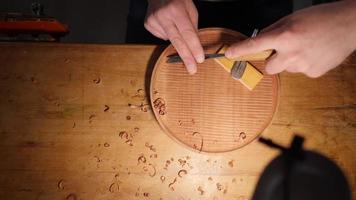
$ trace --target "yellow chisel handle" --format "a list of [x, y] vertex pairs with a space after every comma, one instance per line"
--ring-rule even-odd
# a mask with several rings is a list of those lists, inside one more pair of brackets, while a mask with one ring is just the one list
[[271, 49], [269, 50], [264, 50], [264, 51], [252, 54], [244, 55], [233, 59], [233, 60], [238, 61], [261, 61], [265, 60], [271, 56], [274, 52], [275, 51]]

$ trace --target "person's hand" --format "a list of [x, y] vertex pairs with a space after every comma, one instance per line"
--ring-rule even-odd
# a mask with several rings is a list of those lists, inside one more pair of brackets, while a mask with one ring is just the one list
[[196, 63], [202, 63], [204, 60], [204, 54], [202, 46], [197, 35], [198, 17], [198, 12], [192, 0], [148, 0], [149, 4], [145, 22], [145, 28], [155, 36], [164, 40], [169, 40], [175, 48], [182, 59], [189, 73], [194, 74], [197, 70]]
[[267, 73], [274, 74], [281, 72], [285, 70], [292, 73], [300, 72], [305, 74], [310, 77], [318, 77], [337, 66], [349, 55], [355, 50], [356, 46], [356, 1], [344, 1], [316, 6], [296, 12], [293, 14], [284, 18], [262, 31], [261, 34], [254, 38], [250, 38], [233, 45], [226, 51], [225, 55], [230, 58], [238, 57], [244, 55], [258, 52], [269, 49], [273, 49], [277, 52], [267, 61], [266, 68]]

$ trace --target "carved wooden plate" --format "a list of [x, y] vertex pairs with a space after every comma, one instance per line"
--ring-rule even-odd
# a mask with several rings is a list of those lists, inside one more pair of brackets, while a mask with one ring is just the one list
[[[231, 78], [229, 74], [218, 64], [213, 59], [207, 60], [203, 63], [198, 65], [198, 72], [194, 75], [189, 75], [183, 64], [179, 63], [171, 64], [166, 63], [167, 56], [176, 52], [170, 44], [163, 52], [156, 63], [151, 79], [151, 84], [150, 93], [152, 107], [157, 120], [165, 132], [175, 140], [197, 151], [210, 152], [224, 152], [234, 150], [244, 146], [256, 138], [270, 123], [276, 110], [278, 104], [279, 86], [278, 76], [266, 74], [264, 70], [265, 62], [250, 62], [264, 74], [263, 78], [253, 91], [250, 91], [239, 82]], [[219, 28], [208, 28], [199, 31], [199, 36], [206, 53], [214, 53], [220, 48], [222, 44], [231, 44], [247, 37], [235, 31]]]

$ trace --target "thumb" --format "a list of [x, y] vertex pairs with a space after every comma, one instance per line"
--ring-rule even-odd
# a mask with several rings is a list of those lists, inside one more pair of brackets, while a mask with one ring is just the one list
[[225, 53], [226, 57], [231, 59], [250, 54], [258, 53], [269, 49], [274, 49], [275, 43], [274, 45], [274, 40], [271, 34], [267, 33], [261, 33], [261, 34], [253, 38], [249, 38], [245, 40], [236, 43], [230, 46]]

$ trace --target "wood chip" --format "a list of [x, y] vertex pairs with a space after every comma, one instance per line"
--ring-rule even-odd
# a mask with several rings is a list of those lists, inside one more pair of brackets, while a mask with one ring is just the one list
[[198, 191], [200, 195], [204, 195], [204, 191], [200, 185], [197, 189], [197, 191]]
[[77, 198], [76, 194], [72, 193], [71, 193], [66, 196], [66, 200], [77, 200]]
[[228, 163], [228, 164], [231, 168], [234, 167], [234, 160], [230, 160]]
[[114, 193], [114, 191], [116, 187], [115, 188], [116, 183], [112, 183], [109, 187], [109, 191], [112, 193]]
[[246, 140], [246, 136], [245, 132], [240, 132], [239, 137], [240, 138], [244, 140], [245, 138]]
[[92, 120], [97, 116], [95, 114], [91, 114], [89, 117], [89, 123], [92, 123]]
[[186, 160], [182, 159], [178, 159], [178, 161], [181, 167], [184, 167], [187, 162]]
[[108, 143], [104, 143], [104, 147], [110, 147], [110, 144]]
[[141, 163], [146, 163], [146, 159], [144, 155], [140, 155], [138, 158], [138, 164], [136, 165], [139, 165]]
[[162, 183], [165, 181], [165, 176], [161, 176], [160, 179]]
[[147, 142], [145, 143], [145, 147], [149, 148], [151, 151], [156, 152], [156, 148], [152, 145]]
[[126, 118], [127, 120], [131, 120], [131, 116], [127, 115], [129, 116], [126, 116]]
[[173, 181], [174, 182], [169, 183], [168, 187], [173, 191], [174, 191], [174, 187], [172, 186], [176, 183], [177, 179], [176, 176]]
[[216, 186], [219, 191], [220, 191], [224, 188], [223, 187], [220, 183], [216, 183]]
[[62, 179], [60, 180], [59, 181], [57, 185], [58, 189], [63, 190], [64, 190], [64, 180]]
[[149, 162], [149, 166], [153, 169], [152, 170], [149, 174], [150, 177], [154, 177], [156, 174], [156, 170], [155, 166], [150, 163]]
[[93, 78], [93, 83], [97, 84], [101, 83], [101, 79], [102, 78], [98, 77], [94, 79]]
[[187, 172], [187, 171], [183, 169], [178, 172], [178, 176], [181, 178], [188, 173]]
[[119, 133], [119, 137], [122, 139], [124, 139], [124, 138], [128, 140], [129, 139], [129, 135], [126, 131], [122, 131]]
[[108, 105], [104, 105], [104, 112], [105, 112], [109, 111], [110, 107]]

